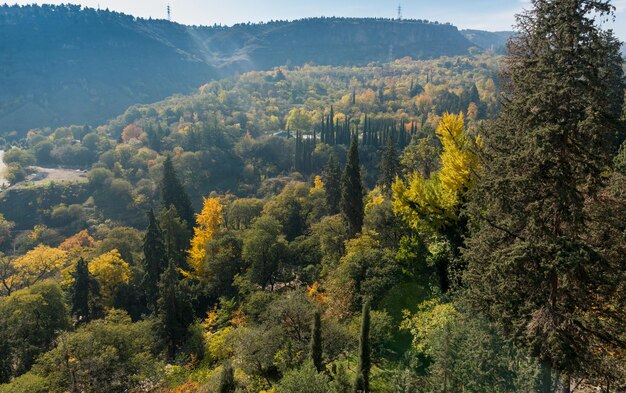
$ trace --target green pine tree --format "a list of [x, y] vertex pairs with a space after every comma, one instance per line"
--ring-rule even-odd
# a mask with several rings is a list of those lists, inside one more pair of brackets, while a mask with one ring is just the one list
[[348, 224], [348, 228], [351, 238], [361, 231], [363, 223], [364, 212], [363, 195], [363, 188], [361, 180], [358, 146], [357, 136], [354, 133], [348, 153], [348, 160], [342, 178], [340, 208], [342, 213]]
[[382, 153], [380, 165], [380, 176], [379, 183], [383, 190], [387, 195], [391, 195], [391, 187], [397, 176], [400, 170], [400, 164], [397, 150], [391, 137], [387, 137], [386, 145]]
[[156, 312], [159, 293], [158, 284], [161, 277], [168, 265], [168, 258], [162, 232], [157, 220], [152, 209], [148, 213], [148, 226], [143, 243], [143, 250], [144, 256], [143, 260], [144, 276], [142, 280], [142, 286], [145, 292], [148, 306], [153, 312]]
[[74, 316], [77, 324], [82, 324], [103, 316], [103, 312], [100, 300], [99, 285], [97, 281], [90, 275], [87, 264], [82, 257], [80, 258], [74, 271], [71, 275], [73, 280], [68, 290], [72, 316]]
[[159, 319], [159, 332], [167, 350], [167, 359], [173, 360], [177, 352], [185, 342], [188, 336], [188, 327], [193, 321], [194, 315], [190, 299], [189, 288], [186, 282], [180, 280], [178, 269], [171, 262], [162, 275], [159, 284], [159, 297], [158, 301]]
[[8, 383], [11, 379], [13, 372], [13, 357], [10, 345], [6, 336], [5, 332], [0, 332], [0, 385], [3, 384]]
[[224, 364], [220, 376], [218, 391], [220, 393], [234, 393], [236, 390], [236, 383], [234, 377], [234, 370], [231, 364], [228, 362]]
[[192, 230], [195, 223], [195, 217], [193, 208], [190, 199], [176, 173], [170, 156], [168, 156], [164, 162], [163, 171], [163, 176], [161, 184], [161, 189], [163, 205], [167, 210], [171, 205], [175, 207], [181, 219], [185, 221], [189, 230]]
[[326, 205], [329, 214], [334, 215], [340, 213], [341, 191], [341, 170], [335, 156], [331, 154], [324, 168], [322, 176], [326, 195]]
[[359, 343], [359, 358], [353, 392], [356, 393], [369, 393], [369, 377], [371, 366], [371, 352], [369, 339], [370, 331], [370, 305], [368, 301], [363, 305], [362, 314], [362, 319]]
[[542, 364], [542, 391], [549, 392], [554, 370], [561, 376], [575, 375], [581, 377], [606, 373], [598, 352], [590, 348], [611, 348], [620, 340], [619, 323], [607, 302], [614, 298], [625, 273], [623, 259], [602, 244], [602, 239], [595, 241], [591, 232], [595, 219], [589, 213], [596, 202], [616, 148], [611, 139], [619, 133], [619, 121], [624, 91], [619, 44], [610, 31], [601, 31], [598, 16], [610, 17], [612, 9], [609, 1], [575, 0], [533, 0], [534, 9], [517, 18], [520, 32], [509, 44], [509, 55], [504, 63], [506, 80], [502, 112], [494, 126], [485, 129], [482, 136], [484, 153], [480, 181], [469, 207], [471, 233], [466, 242], [465, 257], [469, 265], [465, 276], [470, 301], [496, 321], [501, 330], [534, 355]]
[[318, 310], [317, 312], [315, 312], [312, 326], [311, 339], [311, 357], [314, 365], [318, 372], [323, 372], [323, 350], [322, 343], [321, 320], [321, 314]]

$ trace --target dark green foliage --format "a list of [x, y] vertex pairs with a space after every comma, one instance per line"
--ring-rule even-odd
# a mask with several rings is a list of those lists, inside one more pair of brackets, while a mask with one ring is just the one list
[[159, 298], [158, 302], [159, 322], [158, 330], [167, 350], [168, 359], [172, 360], [185, 342], [188, 336], [188, 327], [193, 321], [194, 316], [189, 294], [189, 288], [185, 281], [180, 280], [179, 273], [176, 267], [171, 262], [169, 266], [164, 272], [159, 283]]
[[386, 145], [382, 153], [380, 164], [380, 174], [379, 183], [384, 191], [387, 195], [391, 195], [391, 187], [400, 171], [400, 164], [397, 150], [396, 149], [395, 144], [390, 136], [387, 139]]
[[348, 153], [347, 163], [342, 177], [340, 209], [348, 224], [349, 233], [352, 237], [361, 231], [363, 223], [364, 212], [363, 195], [363, 188], [361, 178], [357, 135], [353, 134], [352, 141]]
[[326, 203], [329, 214], [333, 215], [339, 213], [341, 198], [341, 170], [334, 154], [331, 154], [324, 168], [322, 177], [326, 194]]
[[174, 206], [165, 209], [161, 209], [158, 216], [158, 222], [163, 234], [163, 239], [167, 253], [168, 259], [173, 261], [179, 267], [183, 269], [187, 269], [187, 254], [185, 251], [189, 249], [192, 232], [188, 227], [185, 222], [181, 220]]
[[370, 341], [370, 305], [368, 301], [363, 305], [362, 314], [361, 331], [359, 341], [359, 357], [356, 376], [353, 388], [353, 393], [369, 393], [369, 381], [371, 365]]
[[218, 233], [215, 238], [207, 242], [206, 247], [207, 256], [205, 264], [205, 271], [211, 272], [206, 283], [209, 291], [214, 298], [235, 296], [236, 292], [233, 286], [233, 281], [236, 275], [242, 272], [243, 268], [242, 252], [243, 244], [241, 239], [235, 233], [228, 231]]
[[142, 281], [142, 286], [145, 292], [148, 305], [154, 313], [157, 311], [157, 302], [159, 294], [158, 284], [161, 277], [168, 264], [168, 258], [162, 232], [157, 221], [153, 211], [151, 209], [147, 214], [149, 223], [146, 233], [144, 237], [143, 248], [144, 257], [142, 261], [143, 263], [144, 275]]
[[279, 273], [287, 258], [287, 244], [281, 234], [281, 228], [279, 223], [276, 219], [267, 216], [263, 216], [254, 221], [252, 228], [245, 232], [242, 254], [244, 261], [249, 265], [248, 274], [250, 281], [264, 288], [268, 286], [272, 287], [280, 277]]
[[6, 297], [0, 298], [0, 332], [2, 332], [3, 339], [7, 340], [13, 356], [12, 362], [14, 375], [19, 375], [29, 370], [37, 357], [51, 348], [59, 332], [66, 330], [70, 327], [69, 319], [63, 293], [57, 284], [46, 282], [42, 282], [30, 288], [17, 291]]
[[161, 195], [164, 208], [168, 209], [170, 206], [174, 206], [181, 219], [185, 221], [188, 228], [191, 231], [195, 223], [194, 211], [189, 197], [177, 175], [172, 162], [171, 156], [168, 156], [165, 161], [163, 167], [163, 175], [161, 185]]
[[323, 372], [323, 354], [321, 322], [321, 314], [318, 310], [314, 315], [311, 336], [311, 346], [310, 350], [313, 364], [318, 372]]
[[329, 393], [334, 392], [329, 383], [329, 378], [325, 374], [317, 372], [314, 366], [309, 362], [306, 362], [301, 368], [290, 371], [283, 377], [277, 386], [276, 391], [282, 393]]
[[234, 370], [231, 364], [228, 362], [224, 364], [220, 375], [219, 385], [218, 389], [218, 393], [234, 393], [236, 389], [236, 383], [234, 377]]
[[9, 344], [7, 339], [4, 333], [0, 333], [0, 385], [9, 382], [12, 376], [13, 358]]
[[471, 231], [465, 254], [469, 267], [466, 277], [470, 298], [477, 310], [483, 310], [498, 323], [499, 327], [541, 361], [547, 376], [555, 369], [562, 374], [588, 376], [607, 373], [598, 352], [591, 349], [597, 346], [607, 349], [619, 343], [621, 318], [613, 314], [609, 302], [616, 301], [624, 275], [623, 240], [607, 236], [593, 236], [596, 229], [605, 227], [614, 212], [603, 218], [591, 216], [606, 178], [604, 174], [616, 149], [612, 137], [618, 133], [624, 91], [619, 44], [611, 32], [601, 31], [597, 15], [611, 16], [611, 2], [586, 0], [533, 1], [535, 8], [518, 18], [520, 34], [511, 41], [505, 67], [506, 82], [502, 113], [495, 125], [484, 130], [483, 138], [485, 154], [478, 188], [470, 205]]
[[77, 324], [82, 324], [104, 316], [104, 311], [100, 301], [99, 283], [89, 274], [88, 266], [84, 259], [80, 258], [72, 275], [73, 280], [68, 290], [71, 310], [71, 314], [75, 319]]

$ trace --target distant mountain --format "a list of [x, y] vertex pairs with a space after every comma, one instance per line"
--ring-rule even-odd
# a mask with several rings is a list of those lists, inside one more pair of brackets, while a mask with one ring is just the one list
[[453, 25], [417, 20], [321, 18], [253, 24], [242, 24], [229, 27], [204, 27], [186, 26], [161, 20], [141, 19], [119, 13], [82, 8], [78, 6], [5, 6], [0, 7], [0, 134], [14, 130], [21, 134], [31, 128], [72, 124], [97, 124], [119, 113], [132, 104], [154, 102], [176, 93], [186, 93], [212, 79], [246, 71], [270, 69], [277, 66], [311, 63], [322, 65], [360, 65], [410, 56], [416, 60], [465, 54], [470, 47], [493, 41], [493, 37], [475, 32], [470, 35], [476, 42], [471, 42]]
[[504, 50], [509, 38], [515, 33], [511, 31], [491, 32], [476, 30], [462, 30], [461, 33], [471, 42], [481, 48], [487, 50], [491, 50], [495, 52], [500, 52]]

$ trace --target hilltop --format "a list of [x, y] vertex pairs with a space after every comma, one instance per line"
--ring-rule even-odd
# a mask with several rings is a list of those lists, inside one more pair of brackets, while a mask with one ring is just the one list
[[252, 70], [265, 70], [284, 65], [295, 66], [310, 63], [321, 65], [362, 65], [406, 57], [425, 59], [465, 54], [472, 45], [491, 47], [494, 37], [489, 33], [464, 35], [455, 26], [420, 20], [323, 18], [211, 27], [187, 26], [162, 20], [142, 19], [119, 13], [72, 6], [6, 6], [0, 6], [0, 69], [0, 84], [4, 87], [0, 93], [0, 133], [17, 132], [17, 137], [31, 128], [72, 124], [98, 124], [119, 113], [132, 104], [154, 102], [176, 93], [187, 93], [210, 80]]

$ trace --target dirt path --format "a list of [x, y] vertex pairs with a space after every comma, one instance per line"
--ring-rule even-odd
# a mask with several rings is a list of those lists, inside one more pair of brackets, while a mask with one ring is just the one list
[[27, 177], [26, 181], [35, 184], [43, 184], [51, 182], [80, 182], [87, 181], [87, 176], [85, 171], [73, 169], [54, 168], [34, 167], [29, 167], [36, 172], [35, 173]]

